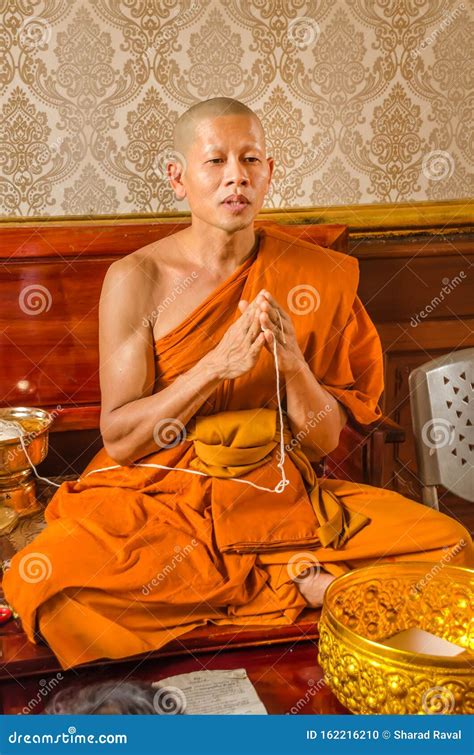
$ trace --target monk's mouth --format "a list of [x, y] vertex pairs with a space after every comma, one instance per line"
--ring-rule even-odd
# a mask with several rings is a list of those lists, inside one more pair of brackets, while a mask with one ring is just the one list
[[225, 200], [222, 204], [227, 208], [232, 211], [239, 211], [251, 205], [248, 201]]

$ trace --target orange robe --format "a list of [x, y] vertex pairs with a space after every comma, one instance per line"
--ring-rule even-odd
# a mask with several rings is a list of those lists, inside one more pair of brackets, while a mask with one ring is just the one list
[[[219, 624], [277, 625], [293, 623], [306, 605], [293, 578], [313, 560], [336, 576], [356, 567], [387, 561], [448, 559], [450, 564], [474, 565], [472, 541], [467, 531], [453, 519], [391, 491], [349, 481], [314, 478], [303, 444], [293, 443], [287, 421], [284, 428], [286, 449], [285, 472], [290, 483], [282, 493], [263, 491], [228, 478], [239, 477], [271, 489], [280, 481], [275, 365], [271, 354], [263, 349], [253, 370], [234, 380], [224, 380], [188, 424], [181, 440], [139, 461], [175, 467], [172, 471], [131, 466], [100, 472], [95, 470], [116, 464], [102, 448], [77, 482], [64, 482], [46, 508], [47, 528], [13, 558], [3, 580], [6, 598], [20, 616], [26, 635], [34, 643], [38, 628], [64, 669], [99, 658], [121, 658], [156, 649], [174, 638], [210, 621]], [[156, 365], [160, 388], [166, 387], [216, 345], [239, 314], [237, 305], [241, 297], [251, 301], [262, 288], [268, 289], [291, 316], [302, 352], [321, 385], [341, 402], [358, 423], [369, 424], [382, 416], [378, 404], [383, 388], [383, 360], [379, 336], [357, 295], [359, 271], [357, 259], [293, 238], [273, 227], [259, 231], [259, 247], [176, 328], [156, 343]], [[207, 470], [208, 476], [186, 473], [179, 469]]]

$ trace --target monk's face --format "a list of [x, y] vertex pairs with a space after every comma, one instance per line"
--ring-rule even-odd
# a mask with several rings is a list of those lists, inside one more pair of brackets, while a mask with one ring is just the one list
[[[261, 208], [270, 183], [274, 160], [266, 157], [264, 137], [261, 127], [255, 118], [245, 115], [224, 115], [201, 120], [193, 130], [193, 137], [185, 155], [187, 163], [183, 176], [172, 184], [178, 198], [187, 197], [192, 214], [212, 226], [231, 232], [237, 231], [250, 225]], [[233, 201], [231, 195], [239, 195], [241, 200]]]

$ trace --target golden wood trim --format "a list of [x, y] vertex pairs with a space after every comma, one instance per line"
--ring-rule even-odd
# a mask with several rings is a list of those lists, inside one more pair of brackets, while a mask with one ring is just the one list
[[[434, 202], [411, 202], [395, 204], [366, 204], [347, 206], [325, 207], [306, 207], [283, 210], [277, 209], [264, 209], [255, 219], [291, 224], [340, 224], [347, 225], [352, 237], [389, 234], [394, 235], [404, 235], [416, 233], [439, 233], [447, 230], [451, 233], [474, 231], [474, 200], [469, 199]], [[164, 212], [156, 215], [148, 214], [123, 214], [112, 216], [61, 216], [17, 218], [0, 217], [0, 227], [13, 227], [35, 225], [73, 226], [86, 223], [90, 225], [114, 225], [124, 223], [189, 223], [190, 212]]]

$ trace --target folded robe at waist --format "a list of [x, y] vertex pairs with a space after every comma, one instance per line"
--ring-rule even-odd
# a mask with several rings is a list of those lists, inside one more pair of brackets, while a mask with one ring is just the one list
[[315, 472], [298, 442], [293, 439], [286, 414], [283, 414], [283, 441], [285, 445], [285, 474], [290, 483], [280, 492], [257, 490], [250, 485], [232, 480], [237, 477], [243, 477], [254, 484], [270, 488], [275, 487], [281, 478], [276, 452], [280, 442], [280, 422], [277, 410], [264, 408], [221, 412], [207, 416], [195, 416], [188, 425], [186, 440], [193, 442], [196, 456], [190, 462], [189, 467], [213, 477], [211, 497], [212, 516], [217, 546], [222, 553], [246, 553], [289, 549], [295, 545], [299, 547], [320, 545], [338, 548], [370, 522], [369, 518], [348, 508], [334, 493], [320, 488]]

